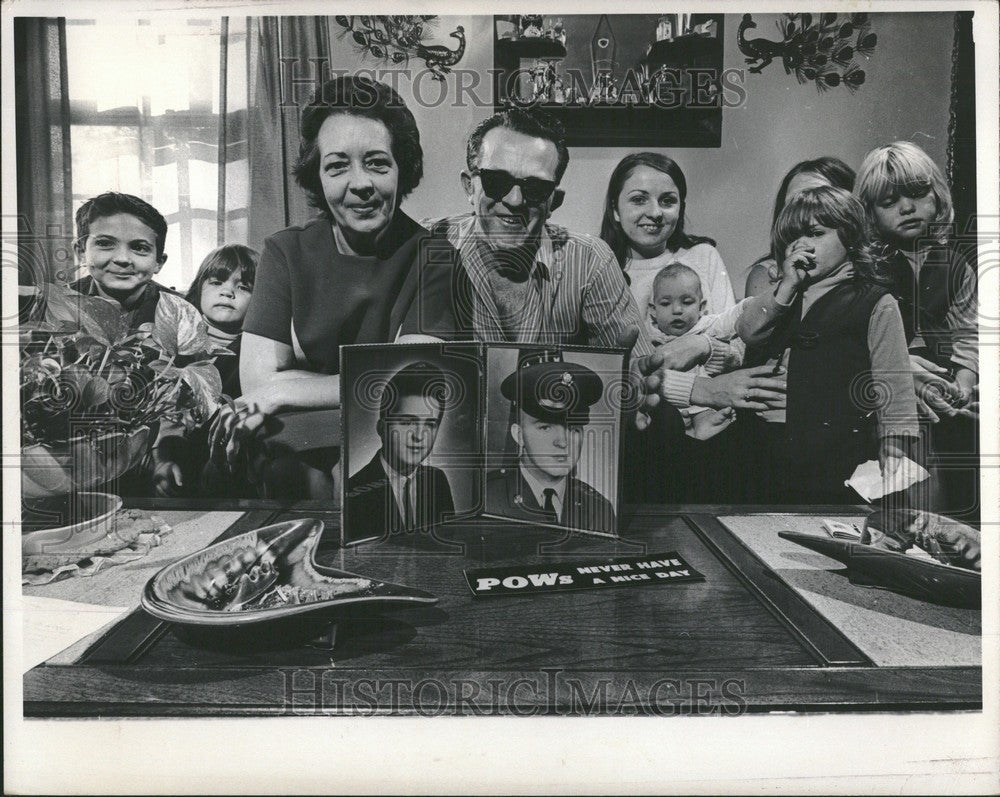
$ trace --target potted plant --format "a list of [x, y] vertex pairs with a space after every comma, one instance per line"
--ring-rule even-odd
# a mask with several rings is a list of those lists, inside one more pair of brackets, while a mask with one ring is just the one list
[[49, 284], [42, 289], [21, 289], [42, 310], [20, 328], [20, 376], [22, 496], [27, 509], [65, 519], [65, 509], [80, 523], [94, 519], [77, 515], [109, 510], [109, 502], [92, 499], [88, 489], [111, 482], [136, 467], [147, 456], [158, 429], [165, 424], [190, 431], [211, 416], [221, 400], [222, 384], [212, 359], [231, 353], [211, 340], [198, 311], [174, 295], [162, 293], [153, 322], [132, 329], [119, 306], [100, 297], [83, 295], [63, 285]]

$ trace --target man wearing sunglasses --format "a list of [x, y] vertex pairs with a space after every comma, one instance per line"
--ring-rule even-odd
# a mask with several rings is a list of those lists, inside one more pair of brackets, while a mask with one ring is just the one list
[[478, 125], [467, 142], [466, 165], [460, 176], [473, 213], [432, 223], [460, 252], [471, 292], [469, 299], [475, 335], [479, 340], [616, 347], [631, 329], [640, 330], [635, 355], [651, 354], [652, 346], [622, 272], [604, 243], [590, 236], [577, 234], [547, 222], [552, 212], [560, 206], [565, 196], [558, 186], [570, 159], [562, 125], [544, 110], [515, 108], [495, 114]]
[[[470, 308], [475, 338], [481, 341], [601, 346], [630, 349], [637, 382], [645, 396], [644, 409], [659, 415], [671, 434], [683, 437], [683, 421], [661, 398], [680, 408], [694, 403], [697, 380], [698, 404], [718, 408], [732, 405], [733, 386], [721, 379], [695, 379], [694, 374], [684, 372], [696, 362], [669, 365], [678, 371], [664, 369], [664, 354], [654, 351], [649, 332], [632, 297], [624, 275], [609, 247], [602, 240], [547, 223], [550, 216], [562, 203], [565, 194], [558, 187], [570, 159], [562, 124], [544, 110], [511, 108], [495, 114], [477, 125], [467, 141], [466, 166], [460, 177], [473, 213], [423, 223], [445, 238], [459, 251], [470, 295], [455, 297], [455, 304]], [[732, 351], [711, 341], [698, 355], [709, 373], [719, 373]], [[639, 413], [638, 426], [644, 426], [649, 417]], [[741, 382], [737, 387], [740, 393], [750, 389]], [[764, 391], [767, 386], [755, 383], [750, 386]], [[652, 489], [662, 491], [654, 478]]]

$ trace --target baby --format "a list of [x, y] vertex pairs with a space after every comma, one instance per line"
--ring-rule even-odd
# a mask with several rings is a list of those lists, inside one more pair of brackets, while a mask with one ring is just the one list
[[[696, 272], [687, 266], [675, 261], [661, 269], [654, 278], [649, 310], [652, 336], [654, 344], [661, 345], [671, 339], [690, 334], [698, 334], [708, 329], [716, 319], [707, 315], [707, 302], [703, 295], [701, 282]], [[735, 411], [731, 408], [720, 410], [691, 406], [680, 411], [684, 420], [686, 433], [693, 438], [704, 440], [711, 438], [735, 421]], [[703, 365], [698, 365], [693, 369], [698, 376], [708, 376]]]

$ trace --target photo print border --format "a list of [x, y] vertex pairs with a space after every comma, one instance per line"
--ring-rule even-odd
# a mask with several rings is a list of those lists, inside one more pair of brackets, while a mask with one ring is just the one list
[[[622, 466], [627, 403], [629, 359], [624, 349], [533, 344], [433, 343], [353, 345], [341, 347], [342, 408], [341, 507], [341, 544], [346, 546], [383, 540], [405, 533], [423, 532], [456, 520], [485, 519], [606, 537], [618, 537], [617, 519], [622, 506]], [[591, 405], [598, 408], [601, 429], [586, 431], [578, 456], [588, 463], [589, 478], [570, 483], [573, 497], [583, 513], [607, 503], [611, 510], [609, 523], [570, 525], [534, 517], [490, 511], [488, 479], [493, 472], [497, 478], [517, 461], [512, 448], [510, 400], [498, 394], [503, 380], [520, 369], [495, 376], [490, 369], [515, 367], [525, 356], [536, 361], [533, 373], [551, 378], [537, 381], [555, 388], [553, 412], [564, 411], [582, 395], [577, 380], [588, 371], [601, 380], [599, 387], [588, 386], [590, 403], [581, 409], [586, 416]], [[404, 368], [411, 393], [436, 402], [433, 394], [444, 377], [442, 417], [450, 420], [435, 427], [430, 451], [420, 451], [419, 433], [414, 433], [412, 457], [424, 457], [418, 462], [403, 463], [403, 470], [421, 468], [415, 487], [407, 487], [405, 477], [394, 482], [386, 473], [384, 420], [379, 421], [385, 387]], [[494, 400], [504, 402], [502, 433], [491, 415]], [[450, 428], [456, 423], [473, 434], [461, 451], [460, 430]], [[601, 463], [606, 463], [603, 472], [604, 490], [591, 483]], [[472, 421], [447, 415], [458, 409], [473, 414]], [[403, 520], [403, 501], [410, 501], [411, 516]], [[602, 357], [614, 363], [610, 369], [597, 363]], [[450, 496], [444, 496], [441, 478], [450, 486]], [[556, 363], [568, 355], [567, 369]], [[459, 365], [459, 371], [448, 371], [449, 362]], [[575, 464], [567, 476], [577, 479]], [[382, 439], [382, 454], [373, 446]], [[602, 445], [598, 433], [609, 441]]]
[[[623, 350], [609, 348], [536, 344], [505, 344], [487, 344], [485, 358], [485, 372], [488, 383], [484, 392], [485, 403], [483, 421], [484, 448], [487, 456], [484, 478], [484, 518], [499, 519], [516, 523], [600, 536], [618, 536], [618, 518], [622, 503], [622, 466], [629, 363], [628, 353]], [[611, 495], [597, 488], [585, 479], [577, 497], [579, 506], [600, 509], [601, 498], [612, 505], [611, 530], [605, 531], [578, 525], [569, 526], [531, 517], [517, 517], [525, 502], [519, 489], [511, 493], [509, 482], [498, 488], [505, 498], [519, 505], [512, 509], [512, 514], [490, 512], [490, 475], [495, 480], [505, 475], [501, 472], [515, 465], [505, 452], [498, 461], [490, 458], [490, 429], [491, 401], [501, 400], [507, 413], [504, 437], [508, 445], [513, 442], [510, 429], [514, 420], [508, 397], [494, 395], [494, 382], [497, 390], [512, 373], [525, 373], [523, 358], [530, 360], [528, 369], [537, 372], [526, 380], [518, 379], [514, 388], [517, 392], [531, 390], [542, 403], [555, 398], [556, 406], [564, 404], [569, 396], [579, 396], [586, 391], [574, 387], [581, 377], [571, 369], [562, 369], [545, 356], [557, 353], [562, 356], [571, 355], [570, 363], [581, 365], [577, 360], [592, 360], [602, 357], [615, 357], [621, 364], [614, 372], [620, 379], [608, 384], [604, 368], [596, 372], [601, 381], [600, 392], [593, 406], [602, 408], [608, 420], [614, 411], [611, 447], [614, 454], [614, 464], [605, 472], [613, 474], [614, 488]], [[515, 351], [515, 372], [504, 373], [496, 380], [490, 378], [491, 352]], [[601, 460], [600, 453], [601, 446], [587, 444], [595, 441], [592, 433], [581, 444], [580, 458], [587, 454], [592, 466]], [[575, 465], [567, 475], [575, 479]], [[592, 425], [592, 420], [588, 418], [586, 426]]]
[[[483, 381], [480, 344], [472, 342], [344, 345], [340, 353], [342, 388], [341, 417], [342, 431], [340, 509], [342, 546], [382, 540], [403, 533], [424, 532], [447, 521], [473, 518], [481, 508], [480, 462], [482, 458], [480, 426]], [[404, 425], [396, 436], [387, 427], [393, 411], [405, 410], [399, 419]], [[463, 431], [473, 439], [471, 450], [458, 451]], [[404, 518], [403, 501], [409, 500], [412, 514]], [[396, 401], [386, 394], [391, 389]], [[357, 468], [359, 458], [366, 463]]]

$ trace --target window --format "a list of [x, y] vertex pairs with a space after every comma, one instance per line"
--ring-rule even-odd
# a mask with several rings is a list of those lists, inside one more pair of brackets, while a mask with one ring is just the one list
[[169, 225], [166, 246], [168, 260], [157, 280], [180, 291], [187, 288], [206, 253], [227, 240], [245, 241], [247, 190], [246, 146], [222, 147], [223, 151], [241, 152], [243, 159], [220, 166], [220, 134], [227, 134], [227, 114], [246, 112], [245, 23], [241, 18], [235, 31], [222, 19], [160, 20], [153, 27], [148, 20], [67, 20], [67, 64], [71, 125], [73, 212], [92, 196], [111, 190], [134, 194], [153, 204], [165, 217]]

